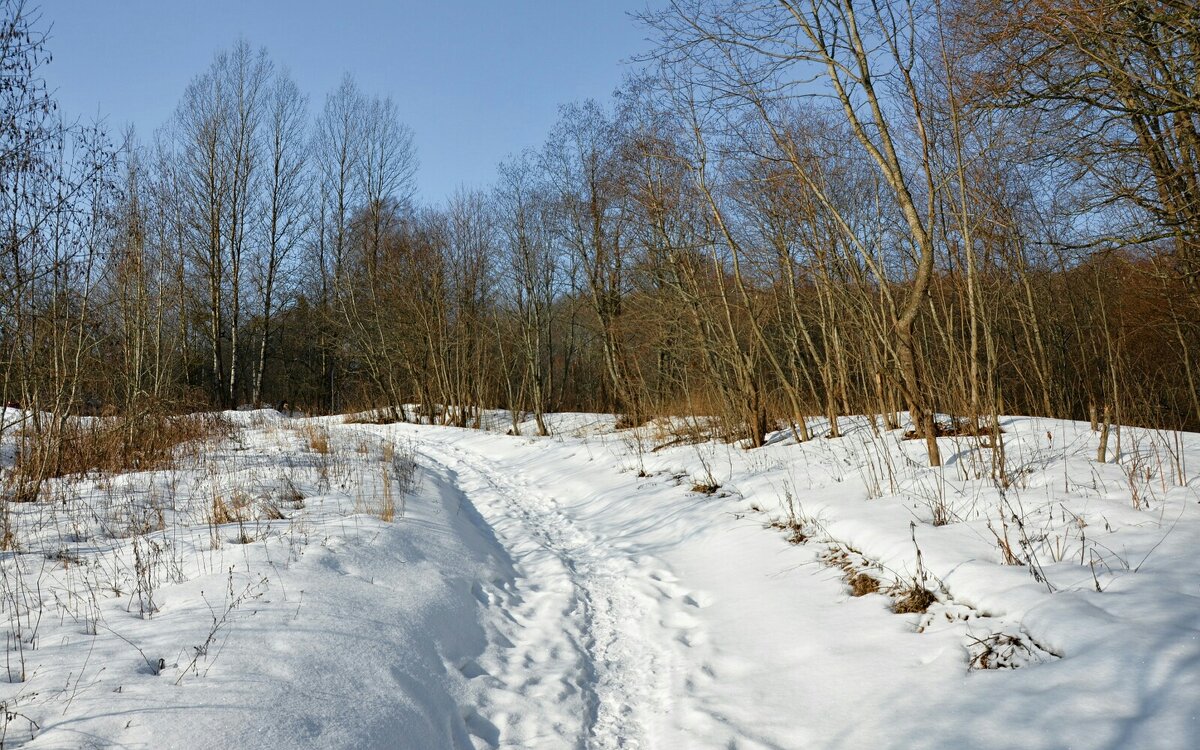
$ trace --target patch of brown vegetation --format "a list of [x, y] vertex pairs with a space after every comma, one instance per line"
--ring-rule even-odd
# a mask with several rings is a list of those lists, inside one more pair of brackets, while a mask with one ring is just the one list
[[797, 520], [775, 520], [770, 523], [768, 527], [785, 531], [787, 534], [786, 540], [791, 544], [796, 545], [802, 544], [808, 541], [810, 537], [806, 532], [804, 526]]
[[6, 498], [17, 503], [39, 500], [44, 483], [51, 479], [95, 473], [114, 474], [165, 469], [173, 466], [181, 448], [186, 445], [197, 445], [210, 439], [228, 437], [233, 427], [219, 414], [172, 415], [149, 413], [108, 418], [84, 419], [69, 417], [43, 424], [39, 429], [31, 425], [24, 428], [18, 437], [16, 458], [7, 478]]
[[405, 421], [396, 409], [386, 408], [373, 409], [351, 414], [348, 414], [343, 417], [343, 423], [350, 424], [387, 425]]
[[925, 613], [931, 605], [935, 603], [937, 599], [933, 592], [922, 585], [914, 582], [907, 586], [892, 592], [895, 597], [891, 610], [896, 614]]
[[307, 439], [309, 450], [320, 455], [328, 455], [330, 450], [329, 430], [322, 426], [309, 423], [302, 428], [302, 433]]
[[210, 524], [215, 525], [221, 525], [231, 523], [242, 523], [250, 519], [251, 500], [245, 493], [237, 492], [228, 501], [219, 494], [214, 495], [210, 511]]
[[857, 597], [880, 592], [881, 584], [878, 578], [864, 571], [868, 562], [859, 552], [847, 548], [831, 547], [822, 557], [823, 562], [832, 567], [840, 568], [845, 573], [843, 577], [849, 588], [852, 596]]
[[[936, 437], [977, 437], [988, 440], [1006, 432], [997, 425], [981, 424], [978, 419], [954, 418], [948, 422], [938, 421], [933, 425]], [[902, 440], [914, 440], [922, 439], [926, 437], [914, 428], [910, 428], [903, 433]]]
[[617, 430], [622, 430], [640, 427], [653, 419], [653, 417], [628, 414], [621, 414], [617, 416], [614, 427]]
[[850, 588], [852, 596], [859, 597], [869, 594], [877, 593], [880, 589], [880, 585], [877, 579], [864, 573], [856, 573], [848, 577], [847, 582]]

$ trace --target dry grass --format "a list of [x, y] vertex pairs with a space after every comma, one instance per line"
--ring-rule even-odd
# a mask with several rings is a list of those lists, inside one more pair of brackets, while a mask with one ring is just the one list
[[[990, 440], [1005, 432], [1001, 427], [985, 424], [981, 424], [979, 419], [959, 418], [954, 418], [948, 422], [942, 421], [934, 421], [934, 431], [937, 437], [977, 437], [983, 440]], [[907, 440], [924, 439], [924, 435], [911, 428], [903, 432], [902, 439]]]
[[798, 520], [793, 519], [789, 520], [777, 520], [773, 521], [768, 525], [772, 528], [782, 530], [787, 533], [787, 540], [790, 544], [797, 545], [802, 544], [808, 541], [810, 537], [806, 531], [804, 525]]
[[614, 428], [616, 430], [623, 430], [637, 428], [648, 422], [652, 418], [636, 417], [630, 414], [621, 414], [616, 417]]
[[878, 592], [880, 588], [879, 581], [873, 577], [861, 572], [848, 576], [847, 581], [850, 588], [852, 596], [859, 597]]
[[381, 425], [393, 424], [402, 421], [400, 414], [396, 411], [384, 408], [373, 409], [351, 414], [347, 414], [343, 418], [344, 423], [349, 424], [358, 424]]
[[113, 474], [166, 469], [174, 466], [183, 446], [200, 444], [213, 438], [229, 436], [232, 428], [220, 415], [203, 414], [179, 416], [143, 414], [113, 418], [81, 419], [71, 417], [43, 426], [40, 431], [27, 426], [18, 436], [17, 453], [12, 468], [7, 477], [7, 498], [18, 503], [39, 500], [44, 483], [50, 479], [96, 473]]
[[378, 516], [382, 521], [390, 523], [395, 519], [396, 511], [396, 506], [391, 475], [386, 466], [382, 468], [382, 495], [378, 512]]
[[237, 492], [227, 501], [221, 494], [215, 494], [212, 501], [209, 520], [212, 525], [222, 525], [230, 523], [242, 523], [250, 519], [251, 499], [245, 493]]
[[906, 583], [894, 583], [884, 591], [883, 585], [878, 577], [866, 571], [870, 570], [881, 571], [881, 567], [865, 557], [859, 551], [844, 545], [836, 544], [821, 555], [821, 559], [825, 564], [842, 570], [844, 579], [852, 596], [859, 597], [877, 593], [885, 593], [893, 598], [891, 609], [896, 614], [925, 613], [937, 600], [936, 595], [915, 578]]
[[311, 423], [307, 423], [301, 427], [299, 431], [306, 440], [308, 444], [308, 449], [312, 452], [321, 455], [329, 455], [331, 450], [329, 432], [327, 428], [323, 426]]
[[925, 613], [931, 605], [938, 600], [932, 591], [914, 581], [903, 587], [896, 589], [891, 592], [895, 598], [891, 610], [896, 614]]
[[821, 556], [822, 561], [829, 566], [840, 568], [843, 572], [843, 576], [852, 596], [859, 597], [880, 592], [882, 587], [879, 578], [864, 571], [874, 567], [861, 553], [855, 550], [835, 546], [831, 548]]

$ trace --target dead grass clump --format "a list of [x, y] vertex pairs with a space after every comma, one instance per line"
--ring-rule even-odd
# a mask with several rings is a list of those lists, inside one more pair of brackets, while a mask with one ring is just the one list
[[787, 533], [786, 539], [790, 544], [797, 545], [802, 544], [808, 541], [810, 537], [805, 530], [804, 525], [797, 520], [792, 519], [790, 520], [777, 520], [773, 521], [769, 524], [770, 528], [782, 530]]
[[212, 501], [209, 520], [212, 525], [222, 525], [230, 523], [242, 523], [248, 520], [248, 510], [251, 505], [250, 498], [241, 492], [235, 494], [227, 501], [219, 494], [215, 494]]
[[865, 572], [865, 568], [873, 566], [861, 554], [855, 550], [832, 547], [821, 558], [826, 565], [839, 568], [843, 571], [845, 580], [852, 596], [857, 597], [880, 592], [881, 584], [878, 578]]
[[283, 511], [274, 503], [267, 499], [260, 501], [259, 509], [260, 507], [259, 518], [266, 520], [281, 520], [285, 518]]
[[850, 588], [852, 596], [859, 597], [879, 592], [880, 586], [879, 581], [873, 577], [863, 573], [859, 572], [848, 577], [847, 582]]
[[392, 483], [389, 472], [385, 469], [383, 472], [382, 495], [378, 514], [380, 519], [385, 522], [390, 523], [395, 519], [396, 511], [396, 506]]
[[935, 603], [937, 599], [934, 593], [914, 580], [912, 583], [892, 592], [895, 598], [891, 610], [896, 614], [925, 613], [931, 605]]
[[109, 418], [83, 418], [68, 417], [45, 424], [41, 429], [25, 429], [19, 436], [16, 456], [9, 477], [8, 499], [19, 502], [38, 499], [43, 483], [50, 479], [93, 473], [113, 474], [164, 469], [174, 466], [179, 447], [229, 435], [233, 428], [223, 417], [209, 414], [175, 415], [145, 413]]
[[713, 495], [720, 489], [721, 485], [717, 483], [709, 481], [694, 483], [689, 491], [696, 493], [708, 495]]
[[330, 452], [329, 430], [322, 426], [309, 424], [304, 427], [302, 431], [308, 442], [309, 450], [320, 455], [328, 455]]

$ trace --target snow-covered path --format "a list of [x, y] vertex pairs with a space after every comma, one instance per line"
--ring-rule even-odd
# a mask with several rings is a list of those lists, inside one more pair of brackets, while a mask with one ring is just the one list
[[[513, 579], [485, 581], [476, 591], [489, 644], [484, 654], [464, 666], [474, 697], [472, 733], [488, 745], [510, 748], [794, 748], [823, 746], [838, 732], [879, 744], [872, 725], [855, 728], [845, 695], [877, 693], [881, 701], [895, 700], [915, 686], [864, 681], [864, 677], [891, 664], [933, 660], [908, 626], [882, 608], [848, 601], [838, 575], [817, 563], [813, 555], [773, 540], [762, 524], [719, 509], [724, 500], [691, 493], [676, 481], [636, 480], [604, 446], [521, 440], [474, 431], [395, 425], [383, 431], [412, 439], [422, 460], [461, 492], [461, 502], [479, 513], [513, 561]], [[947, 671], [961, 672], [957, 653], [947, 661]]]
[[584, 532], [557, 508], [554, 499], [539, 494], [518, 479], [506, 478], [502, 469], [482, 456], [427, 439], [418, 446], [419, 453], [450, 472], [465, 498], [487, 518], [515, 563], [517, 577], [513, 582], [493, 581], [479, 589], [479, 600], [489, 611], [485, 620], [493, 647], [476, 663], [469, 664], [470, 675], [479, 681], [479, 711], [493, 725], [481, 734], [491, 741], [517, 747], [570, 747], [586, 736], [588, 748], [656, 748], [654, 723], [671, 695], [665, 682], [671, 654], [648, 617], [655, 603], [633, 585], [637, 574], [631, 560], [606, 549], [602, 541]]

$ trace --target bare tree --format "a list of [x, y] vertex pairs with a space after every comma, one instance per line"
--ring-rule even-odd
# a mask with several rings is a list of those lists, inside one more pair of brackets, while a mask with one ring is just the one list
[[[494, 194], [498, 224], [505, 244], [508, 280], [509, 300], [515, 321], [520, 357], [523, 363], [522, 378], [527, 387], [539, 435], [548, 435], [545, 414], [550, 396], [553, 391], [551, 353], [554, 347], [553, 336], [558, 263], [552, 239], [545, 186], [540, 183], [535, 154], [526, 152], [500, 165], [498, 182]], [[513, 405], [520, 400], [514, 391], [509, 393], [509, 400]]]
[[610, 393], [610, 408], [626, 412], [635, 422], [643, 417], [637, 374], [626, 358], [622, 333], [624, 298], [628, 283], [628, 217], [623, 207], [626, 184], [622, 170], [620, 126], [594, 100], [562, 108], [560, 120], [547, 143], [543, 156], [558, 211], [557, 229], [561, 242], [575, 255], [598, 325]]
[[267, 93], [265, 140], [263, 151], [266, 156], [262, 217], [262, 248], [256, 263], [255, 279], [259, 300], [261, 334], [254, 374], [252, 401], [257, 405], [261, 403], [274, 314], [277, 305], [281, 276], [286, 276], [293, 252], [307, 233], [309, 218], [309, 184], [307, 170], [307, 100], [287, 74], [278, 74]]
[[[320, 281], [321, 308], [332, 317], [340, 303], [340, 293], [344, 290], [351, 217], [359, 198], [356, 174], [361, 156], [361, 134], [365, 103], [352, 77], [346, 73], [337, 89], [326, 97], [325, 105], [314, 126], [312, 154], [318, 197], [316, 223], [317, 236], [314, 248]], [[331, 411], [337, 408], [336, 385], [340, 352], [337, 341], [324, 334], [320, 347], [323, 360], [322, 366], [326, 387], [326, 407]]]
[[184, 185], [188, 199], [191, 231], [191, 256], [207, 286], [207, 311], [212, 385], [217, 398], [227, 406], [235, 406], [238, 395], [239, 359], [242, 316], [244, 262], [253, 212], [262, 205], [255, 200], [260, 161], [259, 132], [266, 91], [273, 70], [264, 50], [253, 51], [244, 40], [227, 52], [218, 53], [207, 72], [192, 80], [177, 111], [181, 141], [178, 146], [184, 165]]

